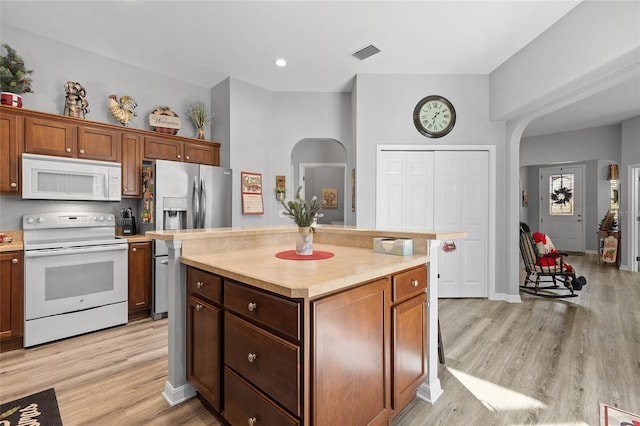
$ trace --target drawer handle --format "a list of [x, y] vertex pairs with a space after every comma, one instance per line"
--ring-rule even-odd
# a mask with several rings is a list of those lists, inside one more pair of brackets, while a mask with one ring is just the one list
[[132, 252], [135, 252], [133, 253], [137, 252], [137, 248], [133, 247], [135, 248], [132, 248]]
[[181, 155], [178, 154], [177, 157], [179, 160], [181, 157]]
[[249, 353], [247, 357], [248, 361], [248, 362], [253, 363], [257, 357], [257, 355], [253, 353]]
[[184, 157], [187, 159], [188, 161], [190, 158], [188, 155]]
[[250, 302], [248, 305], [248, 310], [252, 312], [257, 309], [257, 304], [253, 302]]
[[412, 279], [410, 284], [411, 284], [412, 287], [417, 287], [419, 285], [419, 281], [415, 279]]
[[10, 184], [11, 189], [12, 188], [16, 188], [17, 187], [17, 183], [13, 182]]
[[64, 150], [69, 153], [70, 151], [71, 153], [71, 148], [68, 147]]
[[16, 258], [14, 258], [10, 261], [14, 264], [17, 264], [18, 263], [18, 259]]
[[79, 153], [80, 151], [80, 154], [84, 154], [85, 153], [84, 149], [80, 149]]
[[248, 420], [248, 426], [255, 426], [257, 424], [258, 420], [256, 417], [250, 417]]
[[204, 283], [199, 281], [196, 283], [196, 287], [199, 289], [201, 289], [204, 285]]
[[141, 306], [146, 304], [146, 302], [138, 302], [134, 305], [137, 306]]
[[196, 307], [196, 311], [201, 311], [203, 309], [203, 305], [201, 304], [197, 304]]

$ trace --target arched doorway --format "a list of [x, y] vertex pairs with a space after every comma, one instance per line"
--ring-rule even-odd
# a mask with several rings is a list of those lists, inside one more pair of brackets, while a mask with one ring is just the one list
[[[289, 189], [295, 193], [298, 187], [302, 186], [302, 192], [307, 200], [314, 195], [320, 198], [324, 196], [332, 201], [323, 208], [323, 216], [318, 220], [318, 224], [347, 224], [349, 215], [346, 214], [349, 197], [347, 173], [347, 157], [346, 150], [342, 143], [334, 139], [322, 138], [307, 138], [298, 142], [292, 149], [291, 160], [293, 183]], [[332, 200], [335, 194], [335, 202]]]

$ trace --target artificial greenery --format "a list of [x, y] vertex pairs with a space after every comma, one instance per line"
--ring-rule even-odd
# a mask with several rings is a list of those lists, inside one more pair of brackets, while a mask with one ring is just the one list
[[301, 185], [297, 191], [294, 199], [287, 202], [283, 200], [281, 203], [284, 206], [286, 214], [293, 219], [296, 224], [300, 227], [310, 227], [313, 223], [314, 219], [321, 216], [320, 213], [322, 206], [323, 200], [318, 200], [317, 196], [312, 197], [309, 203], [300, 197], [300, 193], [302, 189]]
[[208, 109], [205, 103], [201, 101], [195, 101], [189, 105], [188, 110], [188, 115], [196, 128], [201, 129], [210, 122], [215, 114], [211, 114]]
[[0, 76], [1, 90], [4, 92], [8, 92], [16, 94], [30, 93], [34, 92], [31, 88], [32, 80], [29, 76], [34, 70], [26, 70], [23, 59], [8, 44], [4, 43], [3, 46], [7, 53], [6, 56], [0, 56]]

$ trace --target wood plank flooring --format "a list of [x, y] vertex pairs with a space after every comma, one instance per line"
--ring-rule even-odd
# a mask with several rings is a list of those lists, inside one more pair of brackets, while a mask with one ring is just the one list
[[[598, 402], [604, 402], [640, 414], [640, 274], [619, 271], [611, 266], [597, 265], [595, 256], [571, 256], [572, 265], [590, 281], [575, 299], [553, 300], [522, 294], [523, 304], [514, 304], [476, 299], [445, 299], [440, 301], [440, 319], [446, 359], [439, 372], [444, 393], [434, 405], [416, 399], [394, 422], [394, 426], [417, 425], [513, 425], [529, 424], [575, 426], [599, 424]], [[167, 321], [142, 320], [123, 326], [22, 350], [0, 354], [0, 403], [51, 387], [55, 388], [64, 425], [220, 425], [195, 398], [171, 409], [161, 395], [167, 373]]]

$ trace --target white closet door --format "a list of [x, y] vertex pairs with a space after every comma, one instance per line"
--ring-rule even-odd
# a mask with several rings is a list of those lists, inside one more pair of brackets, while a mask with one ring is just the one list
[[455, 241], [456, 250], [439, 254], [439, 268], [440, 278], [438, 282], [440, 297], [488, 297], [488, 183], [489, 153], [484, 151], [380, 151], [378, 155], [377, 172], [376, 227], [382, 229], [426, 230], [447, 231], [467, 231], [468, 238]]
[[433, 152], [421, 151], [416, 152], [396, 151], [382, 151], [379, 156], [378, 160], [376, 212], [376, 224], [377, 228], [427, 230], [433, 229]]
[[439, 254], [440, 264], [439, 297], [488, 297], [488, 151], [438, 151], [435, 155], [434, 197], [435, 201], [434, 228], [439, 231], [452, 231], [465, 230], [468, 234], [467, 238], [455, 241], [456, 250]]

